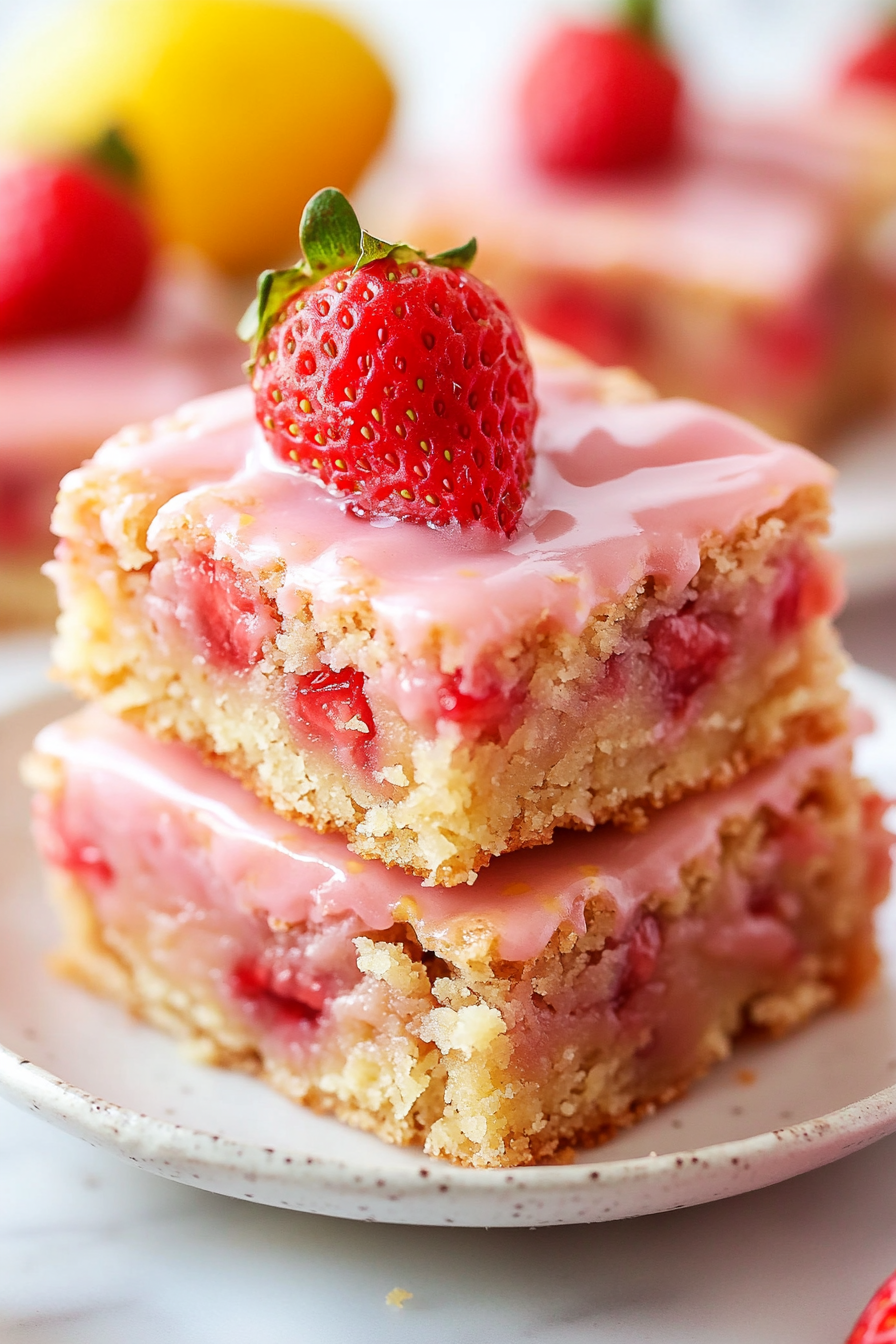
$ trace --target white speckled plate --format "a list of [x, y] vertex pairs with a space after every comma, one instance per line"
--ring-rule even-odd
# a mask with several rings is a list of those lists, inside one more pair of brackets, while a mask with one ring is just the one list
[[[0, 717], [0, 1041], [0, 1094], [88, 1141], [169, 1178], [240, 1198], [343, 1217], [420, 1224], [528, 1226], [610, 1220], [710, 1201], [773, 1183], [834, 1160], [896, 1130], [896, 909], [891, 899], [880, 920], [886, 972], [880, 985], [859, 1008], [830, 1013], [791, 1039], [742, 1049], [683, 1099], [597, 1151], [583, 1153], [576, 1165], [515, 1171], [469, 1171], [431, 1162], [417, 1151], [399, 1150], [294, 1106], [251, 1078], [189, 1064], [167, 1038], [130, 1020], [117, 1009], [47, 975], [42, 958], [56, 935], [27, 833], [27, 797], [16, 781], [16, 762], [38, 727], [67, 707], [58, 699], [42, 699]], [[860, 745], [861, 766], [890, 797], [896, 795], [896, 685], [869, 672], [855, 673], [855, 689], [879, 722], [876, 732]]]

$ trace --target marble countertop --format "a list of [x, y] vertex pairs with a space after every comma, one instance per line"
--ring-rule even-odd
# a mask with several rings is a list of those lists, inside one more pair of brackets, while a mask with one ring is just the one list
[[[896, 1137], [827, 1169], [777, 1187], [715, 1205], [622, 1223], [531, 1232], [401, 1228], [324, 1219], [231, 1201], [146, 1175], [0, 1103], [0, 1341], [4, 1344], [248, 1344], [267, 1339], [282, 1344], [396, 1344], [421, 1338], [463, 1344], [517, 1340], [558, 1344], [841, 1344], [865, 1300], [896, 1263]], [[396, 1286], [414, 1294], [401, 1310], [387, 1305], [386, 1295]]]
[[[766, 1190], [713, 1205], [620, 1223], [533, 1231], [421, 1229], [359, 1224], [255, 1206], [184, 1187], [138, 1171], [0, 1101], [0, 1344], [253, 1344], [262, 1339], [285, 1343], [368, 1344], [426, 1338], [460, 1344], [517, 1340], [551, 1344], [840, 1344], [874, 1287], [896, 1267], [896, 1136], [828, 1168]], [[847, 642], [860, 658], [886, 673], [896, 674], [896, 596], [850, 607], [842, 623]], [[46, 641], [26, 635], [0, 645], [0, 712], [27, 693], [46, 654]], [[397, 1286], [414, 1295], [400, 1309], [387, 1304], [386, 1295]]]

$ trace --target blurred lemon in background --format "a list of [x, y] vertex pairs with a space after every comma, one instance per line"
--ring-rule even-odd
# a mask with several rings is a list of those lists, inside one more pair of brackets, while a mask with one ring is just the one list
[[195, 245], [221, 268], [238, 274], [293, 257], [302, 207], [313, 192], [326, 184], [349, 190], [385, 135], [394, 102], [389, 76], [365, 44], [339, 21], [315, 10], [268, 0], [81, 0], [7, 54], [0, 72], [0, 144], [45, 153], [70, 154], [84, 151], [115, 131], [136, 161], [137, 179], [162, 240]]

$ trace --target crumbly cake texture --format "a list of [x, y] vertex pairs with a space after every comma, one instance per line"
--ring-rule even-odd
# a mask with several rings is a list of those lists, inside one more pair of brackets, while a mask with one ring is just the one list
[[[791, 1030], [830, 1004], [852, 998], [875, 972], [871, 912], [888, 887], [889, 865], [882, 801], [849, 773], [849, 750], [806, 749], [801, 774], [781, 788], [782, 766], [765, 769], [772, 782], [680, 802], [635, 837], [569, 836], [550, 847], [557, 865], [567, 844], [578, 861], [590, 847], [608, 874], [590, 878], [574, 911], [533, 941], [526, 959], [509, 960], [488, 906], [446, 918], [444, 907], [406, 900], [395, 921], [374, 929], [343, 903], [326, 911], [326, 895], [287, 918], [276, 863], [296, 836], [336, 845], [299, 828], [250, 861], [243, 851], [253, 841], [251, 819], [229, 829], [221, 794], [204, 805], [174, 789], [159, 808], [122, 776], [113, 784], [70, 767], [40, 742], [28, 770], [38, 788], [35, 824], [67, 935], [55, 968], [182, 1040], [199, 1061], [255, 1072], [292, 1099], [399, 1144], [421, 1144], [431, 1156], [479, 1168], [568, 1160], [576, 1147], [599, 1142], [678, 1095], [728, 1051], [744, 1029], [776, 1034]], [[530, 894], [505, 893], [506, 929], [539, 908], [539, 862], [552, 854], [547, 849], [529, 860]], [[473, 899], [472, 893], [440, 892], [441, 901]]]
[[188, 406], [174, 420], [124, 434], [64, 481], [53, 525], [61, 539], [54, 568], [61, 603], [55, 667], [71, 688], [159, 737], [188, 741], [292, 820], [345, 834], [356, 851], [444, 885], [469, 882], [494, 854], [549, 842], [556, 828], [616, 822], [639, 826], [650, 811], [694, 790], [720, 786], [801, 743], [825, 740], [846, 728], [839, 647], [828, 618], [839, 599], [839, 582], [820, 541], [827, 527], [827, 468], [800, 450], [777, 444], [732, 418], [689, 403], [653, 403], [642, 383], [539, 343], [536, 357], [543, 443], [536, 462], [533, 521], [512, 542], [484, 551], [405, 523], [385, 531], [347, 515], [337, 501], [297, 475], [258, 463], [248, 394], [237, 391]]

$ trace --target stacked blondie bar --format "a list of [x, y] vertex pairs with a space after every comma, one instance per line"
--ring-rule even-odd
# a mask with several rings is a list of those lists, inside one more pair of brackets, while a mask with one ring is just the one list
[[892, 403], [896, 394], [896, 83], [892, 18], [875, 44], [849, 66], [826, 95], [784, 111], [697, 111], [701, 100], [662, 42], [661, 6], [646, 0], [635, 8], [619, 2], [603, 18], [558, 20], [535, 39], [514, 102], [503, 96], [473, 144], [459, 136], [438, 155], [395, 163], [367, 185], [367, 205], [379, 228], [399, 225], [433, 248], [474, 227], [480, 244], [477, 265], [525, 321], [597, 361], [632, 366], [666, 395], [690, 395], [740, 413], [777, 436], [824, 446], [843, 428]]
[[205, 1061], [256, 1071], [292, 1098], [386, 1138], [468, 1166], [503, 1166], [563, 1159], [683, 1092], [748, 1028], [784, 1032], [861, 988], [875, 970], [871, 912], [888, 887], [888, 845], [879, 798], [851, 770], [852, 719], [831, 619], [840, 597], [836, 566], [823, 547], [831, 470], [810, 454], [697, 402], [659, 400], [637, 379], [520, 333], [498, 297], [465, 269], [470, 248], [430, 257], [368, 237], [337, 193], [321, 193], [303, 219], [304, 261], [290, 272], [265, 273], [249, 323], [252, 385], [196, 401], [168, 419], [123, 431], [63, 482], [57, 508], [58, 674], [92, 706], [41, 733], [27, 768], [37, 790], [36, 831], [68, 933], [57, 963], [66, 973], [188, 1041]]

